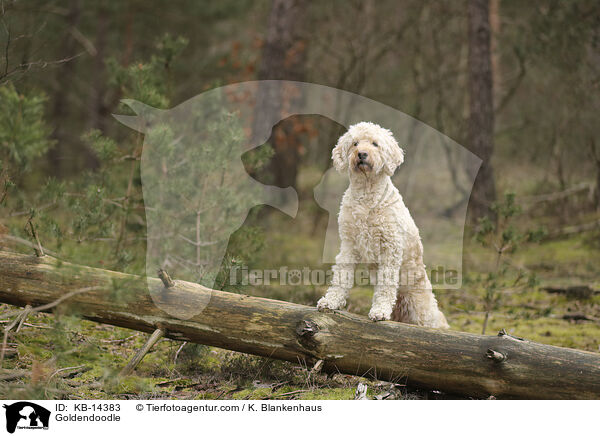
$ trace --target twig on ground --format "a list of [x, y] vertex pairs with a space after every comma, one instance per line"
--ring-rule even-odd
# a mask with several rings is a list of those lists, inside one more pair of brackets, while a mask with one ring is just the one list
[[324, 361], [322, 360], [318, 360], [315, 364], [311, 370], [311, 374], [315, 374], [320, 372], [323, 367], [324, 363]]
[[600, 291], [592, 288], [588, 285], [577, 285], [573, 286], [550, 286], [542, 287], [541, 289], [549, 293], [560, 294], [564, 294], [568, 297], [579, 299], [588, 299], [592, 297], [595, 293], [600, 293]]
[[134, 370], [144, 357], [150, 350], [165, 334], [165, 330], [158, 328], [152, 334], [144, 345], [136, 354], [131, 360], [123, 369], [119, 374], [120, 378], [129, 375]]
[[577, 313], [570, 313], [562, 315], [560, 318], [564, 320], [571, 321], [587, 321], [600, 322], [600, 318], [592, 317], [580, 312], [575, 312]]
[[23, 311], [5, 328], [3, 337], [2, 348], [0, 352], [0, 367], [1, 367], [4, 359], [7, 346], [9, 332], [16, 326], [18, 325], [17, 330], [18, 331], [22, 325], [22, 323], [27, 316], [31, 311], [31, 306], [27, 305]]
[[50, 376], [47, 381], [47, 385], [49, 383], [52, 378], [61, 372], [72, 370], [77, 370], [85, 367], [86, 366], [82, 364], [77, 366], [62, 368], [57, 370], [53, 373]]
[[113, 343], [118, 344], [126, 342], [131, 339], [140, 335], [140, 332], [133, 334], [125, 338], [119, 339], [112, 339], [114, 340], [106, 339], [100, 339], [100, 342], [107, 343]]
[[309, 390], [303, 389], [300, 390], [297, 390], [283, 393], [275, 394], [274, 394], [264, 398], [267, 399], [271, 399], [269, 398], [288, 396], [306, 392], [309, 392]]
[[[36, 328], [47, 329], [52, 329], [52, 327], [44, 325], [38, 325], [25, 322], [22, 324], [25, 326]], [[0, 320], [0, 324], [6, 323], [10, 322], [10, 320]]]
[[184, 341], [180, 347], [178, 349], [175, 354], [174, 359], [174, 366], [177, 362], [177, 360], [179, 355], [181, 351], [187, 343], [187, 341]]
[[29, 375], [31, 371], [21, 370], [14, 370], [12, 371], [1, 371], [0, 374], [0, 381], [6, 382], [21, 378], [21, 377], [25, 377]]

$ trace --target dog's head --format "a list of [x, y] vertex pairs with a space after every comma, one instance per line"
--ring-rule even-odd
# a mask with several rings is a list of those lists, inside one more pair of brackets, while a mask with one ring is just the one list
[[351, 126], [345, 134], [340, 137], [332, 152], [333, 165], [340, 173], [348, 169], [358, 172], [378, 174], [383, 173], [392, 177], [395, 170], [404, 160], [404, 153], [394, 138], [391, 131], [371, 122], [361, 122]]

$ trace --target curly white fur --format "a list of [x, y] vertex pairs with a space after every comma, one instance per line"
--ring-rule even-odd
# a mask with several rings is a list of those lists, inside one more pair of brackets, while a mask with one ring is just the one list
[[404, 152], [398, 145], [391, 131], [369, 122], [362, 122], [352, 126], [339, 140], [332, 153], [333, 162], [336, 169], [349, 175], [350, 185], [343, 197], [338, 221], [341, 241], [340, 251], [336, 258], [332, 282], [325, 296], [318, 301], [317, 306], [320, 310], [330, 309], [335, 310], [345, 307], [348, 294], [354, 283], [354, 268], [357, 263], [377, 264], [377, 281], [375, 285], [372, 306], [368, 317], [374, 321], [394, 319], [398, 321], [436, 328], [449, 328], [445, 318], [439, 309], [423, 261], [423, 249], [418, 229], [391, 178], [395, 170], [404, 161]]

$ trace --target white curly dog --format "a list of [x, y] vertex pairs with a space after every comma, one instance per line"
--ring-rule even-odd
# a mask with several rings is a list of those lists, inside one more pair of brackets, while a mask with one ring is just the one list
[[418, 229], [391, 178], [395, 170], [404, 161], [404, 153], [389, 130], [370, 122], [362, 122], [351, 126], [345, 134], [340, 137], [332, 153], [333, 164], [340, 173], [347, 172], [351, 182], [343, 197], [338, 219], [341, 245], [333, 270], [332, 282], [325, 295], [316, 303], [319, 310], [334, 310], [344, 308], [348, 294], [354, 283], [354, 269], [357, 262], [377, 265], [377, 275], [369, 318], [374, 321], [392, 320], [436, 328], [448, 328], [447, 321], [438, 307], [423, 261], [423, 248]]

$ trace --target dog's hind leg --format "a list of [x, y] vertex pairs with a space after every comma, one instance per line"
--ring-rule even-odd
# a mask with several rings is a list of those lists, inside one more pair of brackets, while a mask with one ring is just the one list
[[392, 315], [391, 319], [395, 321], [435, 328], [449, 328], [448, 324], [443, 313], [439, 310], [436, 298], [432, 290], [431, 284], [426, 274], [423, 274], [416, 283], [408, 285], [404, 284], [399, 287], [397, 299]]

